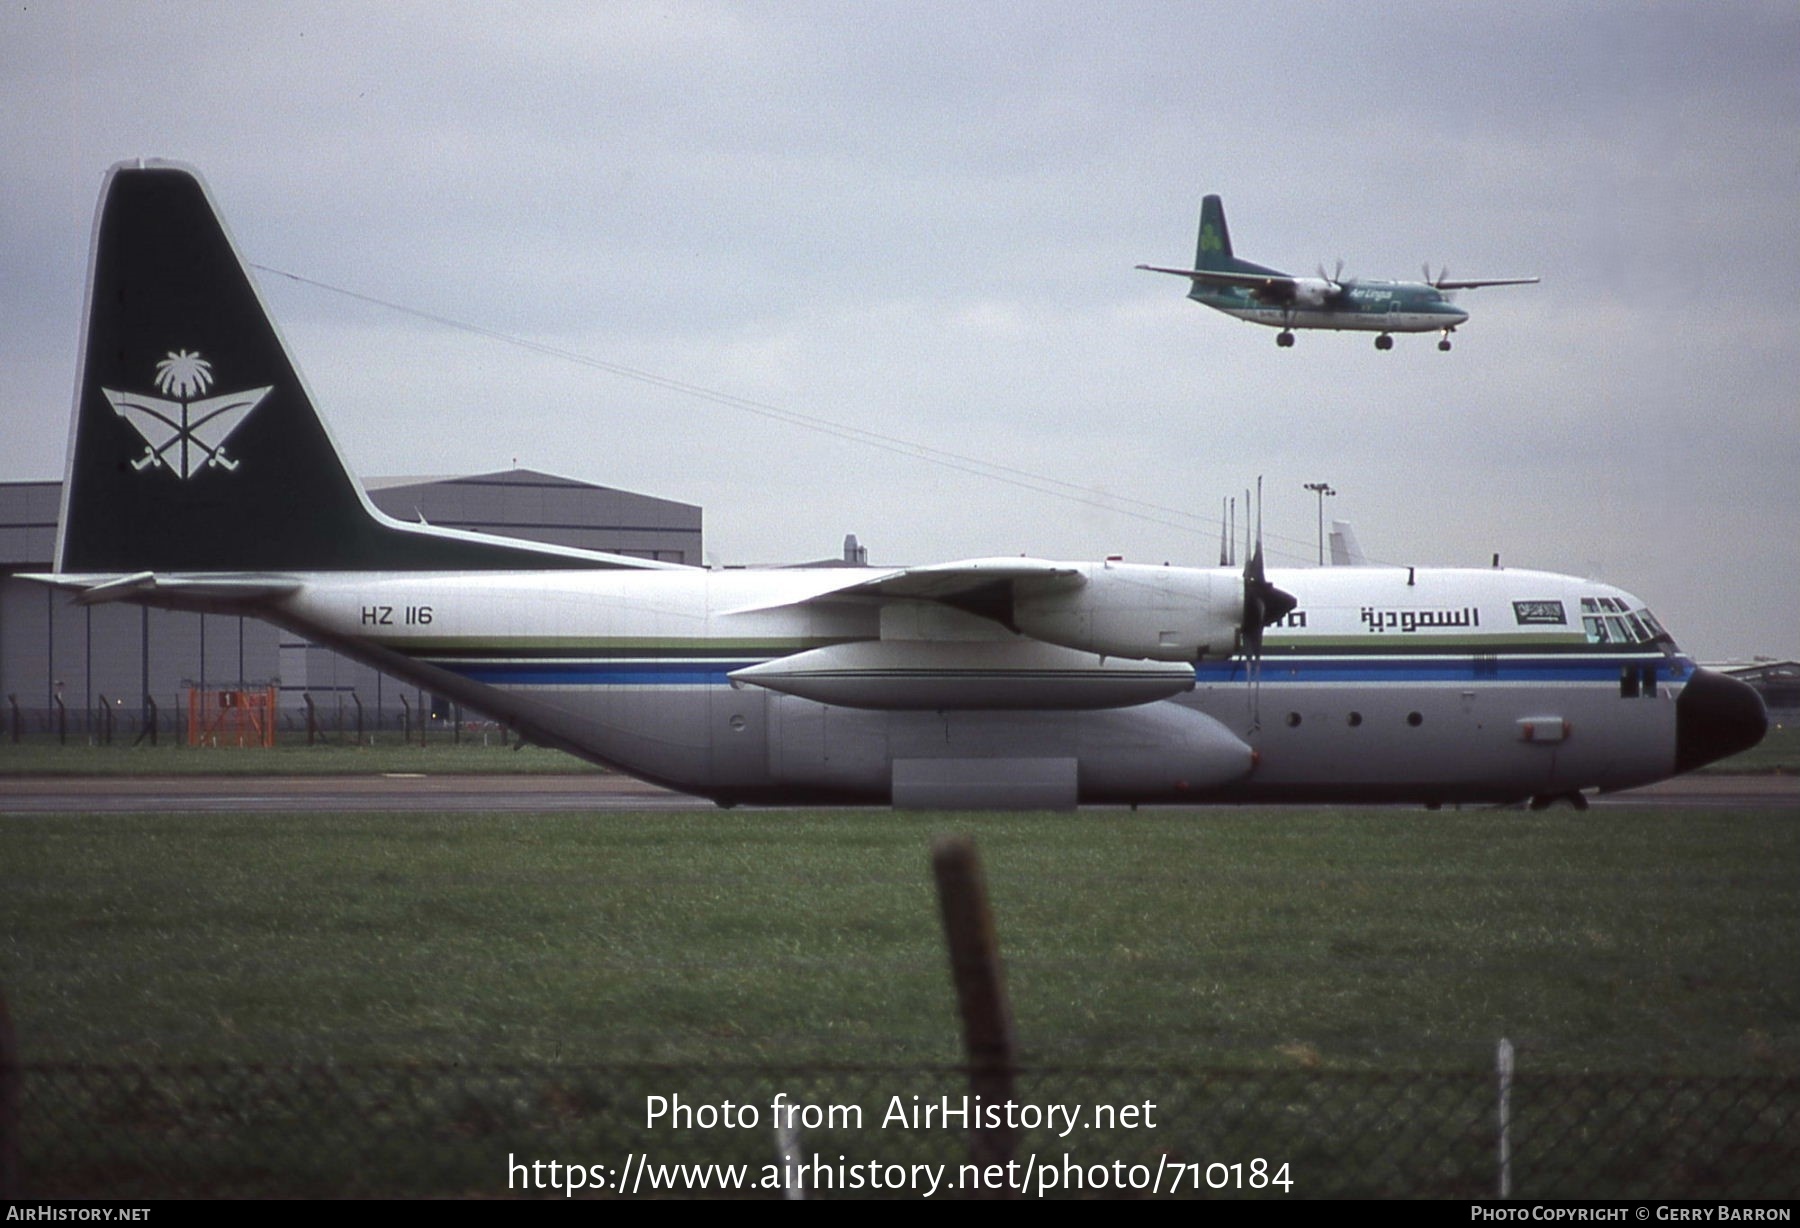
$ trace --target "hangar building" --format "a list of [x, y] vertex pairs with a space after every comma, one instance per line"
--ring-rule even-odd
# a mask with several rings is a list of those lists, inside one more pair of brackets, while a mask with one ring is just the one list
[[[76, 607], [66, 594], [16, 578], [19, 573], [51, 570], [62, 482], [0, 482], [0, 695], [6, 702], [4, 728], [54, 732], [60, 727], [81, 738], [102, 727], [101, 704], [112, 710], [116, 736], [135, 737], [152, 711], [163, 736], [175, 735], [189, 686], [228, 688], [276, 686], [284, 715], [302, 714], [308, 696], [325, 728], [350, 728], [359, 710], [364, 728], [390, 728], [431, 701], [404, 684], [252, 618], [150, 610], [126, 604]], [[443, 479], [376, 479], [367, 483], [372, 502], [399, 519], [698, 566], [702, 559], [702, 509], [698, 506], [603, 487], [530, 470], [516, 469], [493, 474]]]

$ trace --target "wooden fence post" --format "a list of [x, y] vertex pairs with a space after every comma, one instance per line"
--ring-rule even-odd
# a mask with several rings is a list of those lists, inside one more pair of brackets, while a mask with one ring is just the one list
[[[1000, 962], [998, 946], [978, 855], [972, 840], [966, 837], [939, 837], [932, 847], [933, 866], [968, 1060], [970, 1092], [981, 1108], [1000, 1106], [1014, 1099], [1014, 1039], [1012, 1018]], [[986, 1127], [979, 1125], [970, 1133], [971, 1161], [977, 1165], [1006, 1164], [1014, 1157], [1015, 1132], [1006, 1126]], [[1015, 1190], [988, 1190], [989, 1197], [1011, 1197]]]
[[0, 1200], [15, 1200], [23, 1197], [20, 1152], [22, 1124], [22, 1072], [15, 1034], [8, 1010], [4, 993], [0, 991]]

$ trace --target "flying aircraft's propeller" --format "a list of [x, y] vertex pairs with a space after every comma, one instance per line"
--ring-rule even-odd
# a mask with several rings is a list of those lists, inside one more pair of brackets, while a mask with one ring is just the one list
[[1253, 549], [1246, 545], [1248, 557], [1244, 572], [1243, 618], [1240, 631], [1242, 650], [1246, 659], [1248, 676], [1251, 683], [1252, 729], [1260, 729], [1260, 669], [1265, 628], [1282, 620], [1297, 607], [1298, 601], [1294, 596], [1278, 588], [1267, 579], [1264, 562], [1261, 526], [1261, 481], [1259, 477], [1257, 491], [1256, 520], [1256, 538]]
[[1345, 262], [1343, 258], [1339, 258], [1336, 263], [1334, 273], [1328, 275], [1321, 260], [1316, 269], [1321, 279], [1329, 284], [1334, 293], [1342, 293], [1346, 288], [1343, 278], [1343, 273]]
[[[1440, 266], [1438, 273], [1433, 278], [1428, 261], [1422, 266], [1426, 281], [1443, 296], [1444, 300], [1448, 302], [1455, 302], [1457, 297], [1455, 291], [1443, 289], [1448, 279], [1448, 269], [1447, 264]], [[1448, 336], [1439, 348], [1448, 348]]]

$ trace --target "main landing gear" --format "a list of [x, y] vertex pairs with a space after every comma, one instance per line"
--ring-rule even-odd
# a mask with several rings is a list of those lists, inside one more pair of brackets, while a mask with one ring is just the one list
[[1392, 350], [1395, 341], [1389, 333], [1382, 333], [1375, 339], [1374, 344], [1376, 349], [1382, 351]]
[[1295, 342], [1295, 334], [1290, 330], [1285, 329], [1276, 335], [1276, 344], [1282, 348], [1290, 348], [1294, 346]]

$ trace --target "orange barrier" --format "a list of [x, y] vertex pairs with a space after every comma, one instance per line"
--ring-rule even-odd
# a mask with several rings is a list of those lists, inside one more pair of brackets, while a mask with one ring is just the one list
[[274, 746], [276, 723], [276, 687], [271, 685], [258, 690], [204, 690], [190, 686], [188, 693], [188, 722], [187, 739], [189, 746]]

